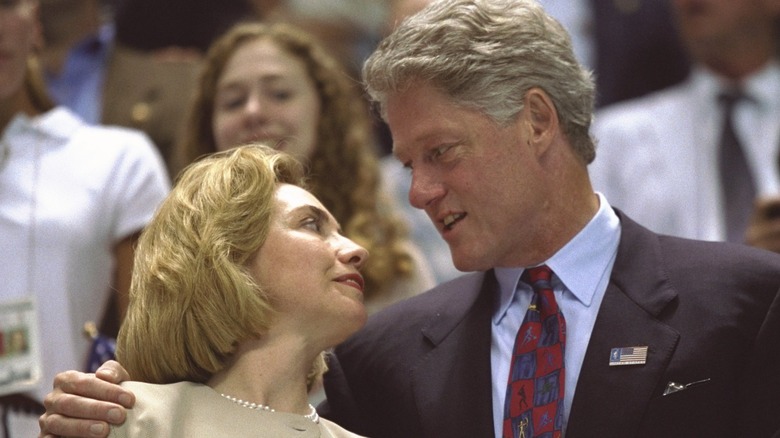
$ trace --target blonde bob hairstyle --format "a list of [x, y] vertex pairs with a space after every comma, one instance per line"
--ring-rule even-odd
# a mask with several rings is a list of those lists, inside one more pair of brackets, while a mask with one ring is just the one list
[[[229, 357], [241, 341], [262, 336], [269, 326], [273, 311], [263, 288], [250, 277], [247, 265], [268, 235], [277, 187], [281, 182], [303, 186], [303, 166], [292, 157], [262, 145], [247, 145], [208, 156], [188, 166], [181, 174], [176, 184], [140, 237], [136, 250], [128, 313], [118, 335], [117, 356], [134, 380], [162, 384], [183, 381], [206, 382], [214, 374], [224, 368]], [[314, 363], [309, 378], [309, 386], [325, 372], [325, 362], [322, 353]]]

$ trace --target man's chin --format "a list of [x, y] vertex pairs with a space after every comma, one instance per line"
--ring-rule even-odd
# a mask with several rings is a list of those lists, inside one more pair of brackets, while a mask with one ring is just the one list
[[468, 254], [460, 255], [453, 252], [452, 256], [453, 264], [459, 271], [465, 272], [484, 271], [490, 269], [490, 266], [486, 266], [472, 254]]

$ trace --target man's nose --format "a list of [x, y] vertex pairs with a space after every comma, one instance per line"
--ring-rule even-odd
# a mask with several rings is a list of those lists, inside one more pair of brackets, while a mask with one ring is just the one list
[[414, 169], [412, 173], [412, 180], [409, 192], [409, 201], [412, 206], [419, 209], [425, 209], [429, 204], [442, 197], [445, 191], [442, 183], [438, 181], [430, 172], [420, 171]]

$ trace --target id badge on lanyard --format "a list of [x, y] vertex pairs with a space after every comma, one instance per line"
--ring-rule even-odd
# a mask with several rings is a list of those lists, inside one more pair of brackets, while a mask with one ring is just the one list
[[12, 393], [24, 392], [36, 388], [42, 377], [42, 369], [39, 340], [37, 315], [34, 299], [28, 298], [0, 301], [0, 396]]

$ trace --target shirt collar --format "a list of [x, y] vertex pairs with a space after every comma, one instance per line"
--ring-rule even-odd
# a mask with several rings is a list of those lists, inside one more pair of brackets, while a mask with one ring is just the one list
[[102, 57], [106, 56], [114, 44], [115, 30], [113, 23], [104, 23], [96, 33], [86, 37], [72, 48], [70, 53], [77, 56], [93, 57], [91, 56]]
[[9, 124], [3, 136], [7, 138], [12, 138], [25, 132], [37, 132], [46, 136], [61, 138], [69, 138], [83, 123], [72, 113], [64, 107], [59, 106], [38, 116], [31, 117], [21, 112], [16, 115]]
[[[742, 80], [740, 87], [745, 94], [749, 97], [749, 101], [754, 103], [766, 111], [780, 105], [780, 101], [773, 97], [780, 94], [780, 63], [776, 60], [772, 60], [759, 70]], [[694, 87], [699, 89], [701, 96], [708, 96], [709, 101], [716, 101], [719, 94], [723, 90], [734, 88], [734, 83], [703, 66], [698, 65], [692, 71], [690, 80]]]
[[[607, 268], [615, 257], [620, 237], [620, 221], [602, 193], [597, 193], [599, 200], [599, 209], [589, 223], [563, 247], [544, 263], [554, 271], [553, 287], [557, 282], [556, 277], [571, 294], [585, 306], [590, 306], [598, 285], [604, 276], [610, 275]], [[506, 313], [514, 298], [520, 278], [526, 267], [518, 268], [495, 268], [495, 274], [500, 290], [499, 304], [494, 316], [494, 323], [499, 323]]]

